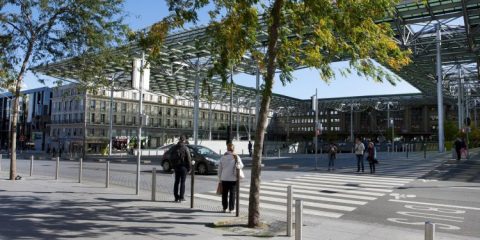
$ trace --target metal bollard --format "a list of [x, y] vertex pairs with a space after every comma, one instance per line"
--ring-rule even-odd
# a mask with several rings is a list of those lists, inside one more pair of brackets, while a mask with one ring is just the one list
[[156, 201], [156, 168], [153, 168], [152, 171], [152, 184], [151, 199], [152, 201]]
[[302, 217], [303, 211], [303, 200], [299, 199], [297, 199], [295, 203], [295, 240], [301, 240], [302, 238], [303, 219], [303, 215]]
[[409, 146], [407, 143], [406, 148], [406, 157], [408, 160], [409, 156]]
[[425, 223], [425, 240], [434, 240], [435, 238], [435, 224], [428, 221], [426, 222]]
[[2, 166], [1, 168], [2, 164], [2, 154], [0, 154], [0, 171], [2, 170]]
[[280, 159], [281, 156], [281, 152], [279, 148], [278, 150], [278, 156]]
[[30, 168], [30, 176], [32, 176], [33, 172], [33, 165], [34, 157], [35, 156], [31, 155]]
[[287, 236], [290, 237], [292, 236], [292, 216], [293, 192], [293, 186], [289, 185], [287, 188]]
[[106, 174], [105, 187], [108, 188], [109, 188], [110, 176], [110, 161], [107, 161], [106, 164]]
[[59, 169], [60, 159], [58, 156], [56, 159], [56, 169], [55, 180], [58, 180], [59, 176]]
[[78, 182], [81, 183], [82, 183], [83, 173], [83, 158], [80, 158], [79, 161], [79, 178]]

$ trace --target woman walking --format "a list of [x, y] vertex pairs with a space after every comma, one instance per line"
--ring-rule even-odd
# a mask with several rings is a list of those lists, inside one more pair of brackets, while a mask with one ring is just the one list
[[222, 200], [223, 212], [227, 212], [226, 211], [228, 207], [230, 213], [235, 209], [235, 191], [237, 179], [237, 169], [242, 169], [244, 165], [243, 164], [240, 157], [234, 152], [234, 145], [230, 143], [227, 146], [227, 151], [222, 157], [219, 164], [218, 173], [218, 177], [221, 182], [222, 186]]
[[334, 160], [336, 159], [337, 148], [335, 144], [333, 143], [330, 144], [329, 152], [329, 156], [328, 171], [335, 170], [334, 164]]
[[367, 150], [367, 155], [368, 153], [367, 159], [369, 164], [370, 170], [370, 174], [376, 173], [375, 172], [375, 168], [376, 154], [376, 150], [373, 142], [369, 142]]

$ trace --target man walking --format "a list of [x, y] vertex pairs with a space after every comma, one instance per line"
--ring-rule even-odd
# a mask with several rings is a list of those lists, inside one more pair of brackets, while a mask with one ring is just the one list
[[360, 138], [357, 137], [356, 139], [355, 148], [355, 153], [357, 160], [357, 172], [360, 172], [360, 166], [363, 173], [364, 171], [364, 166], [363, 157], [365, 149], [365, 145], [361, 142]]
[[[192, 169], [190, 152], [186, 144], [184, 136], [180, 136], [179, 141], [173, 148], [170, 152], [170, 159], [174, 168], [175, 174], [174, 190], [174, 194], [175, 202], [185, 201], [184, 197], [186, 176], [188, 172]], [[180, 189], [178, 188], [180, 184]]]

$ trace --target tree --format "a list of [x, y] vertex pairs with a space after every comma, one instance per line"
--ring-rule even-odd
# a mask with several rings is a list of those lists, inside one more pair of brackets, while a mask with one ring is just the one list
[[152, 56], [159, 52], [163, 40], [170, 29], [181, 26], [188, 22], [196, 23], [198, 19], [198, 9], [211, 7], [210, 18], [209, 32], [211, 36], [210, 49], [212, 56], [216, 56], [209, 76], [220, 75], [224, 84], [228, 80], [227, 76], [232, 68], [243, 61], [245, 55], [251, 55], [261, 71], [264, 79], [261, 105], [257, 127], [253, 157], [249, 202], [248, 227], [258, 226], [260, 222], [259, 200], [262, 150], [275, 75], [277, 70], [281, 72], [279, 78], [283, 85], [293, 80], [292, 72], [299, 66], [318, 68], [321, 79], [329, 81], [334, 75], [329, 63], [345, 59], [350, 59], [349, 68], [344, 70], [346, 74], [352, 67], [361, 74], [372, 78], [377, 81], [387, 80], [393, 83], [396, 80], [380, 67], [375, 65], [372, 59], [397, 70], [408, 64], [410, 51], [400, 49], [393, 37], [393, 32], [388, 24], [378, 24], [374, 22], [390, 14], [397, 1], [393, 0], [362, 1], [354, 0], [274, 0], [270, 1], [250, 0], [178, 0], [168, 1], [169, 9], [173, 14], [152, 27], [144, 41], [150, 47]]
[[449, 141], [453, 141], [458, 136], [459, 132], [459, 130], [454, 120], [446, 120], [444, 126], [445, 136], [445, 140]]
[[14, 180], [16, 176], [16, 134], [19, 99], [25, 75], [33, 66], [76, 56], [84, 55], [84, 58], [78, 58], [79, 62], [88, 63], [90, 70], [81, 73], [83, 81], [95, 81], [90, 87], [96, 86], [105, 83], [106, 78], [95, 76], [101, 73], [105, 65], [112, 56], [110, 49], [118, 45], [124, 40], [128, 29], [123, 23], [122, 6], [122, 0], [71, 0], [57, 1], [35, 0], [20, 0], [14, 1], [0, 0], [0, 44], [2, 48], [0, 55], [0, 81], [3, 87], [8, 88], [13, 94], [14, 100], [12, 105], [11, 134], [10, 132], [11, 152], [10, 179]]

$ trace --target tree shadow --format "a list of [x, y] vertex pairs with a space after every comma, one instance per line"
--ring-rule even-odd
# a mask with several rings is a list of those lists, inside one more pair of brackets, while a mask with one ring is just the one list
[[198, 210], [171, 208], [155, 208], [133, 207], [131, 205], [121, 204], [130, 201], [138, 201], [138, 199], [119, 199], [97, 198], [93, 200], [79, 200], [73, 199], [51, 200], [48, 195], [36, 196], [2, 196], [2, 203], [0, 207], [0, 239], [23, 239], [28, 238], [43, 239], [72, 238], [96, 238], [105, 236], [154, 235], [185, 237], [189, 237], [197, 235], [176, 229], [175, 225], [193, 224], [204, 225], [207, 222], [200, 222], [189, 214], [202, 211]]

